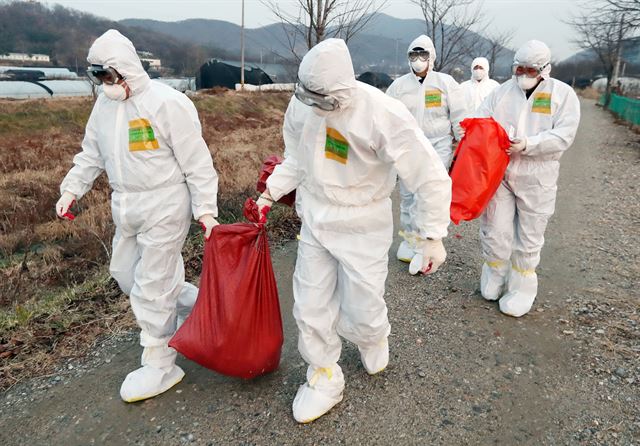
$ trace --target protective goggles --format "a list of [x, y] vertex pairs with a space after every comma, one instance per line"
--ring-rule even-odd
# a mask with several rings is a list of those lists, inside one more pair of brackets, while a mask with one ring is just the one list
[[413, 50], [408, 52], [408, 57], [411, 62], [415, 62], [419, 59], [422, 61], [428, 61], [430, 56], [429, 52], [425, 50]]
[[550, 64], [548, 63], [541, 65], [536, 64], [530, 65], [521, 64], [516, 61], [512, 66], [512, 73], [517, 76], [527, 75], [527, 77], [534, 78], [540, 75], [545, 68]]
[[315, 107], [325, 111], [334, 111], [338, 105], [338, 101], [334, 97], [313, 92], [304, 87], [302, 83], [298, 82], [294, 93], [295, 97], [305, 105]]
[[113, 68], [109, 66], [96, 65], [92, 65], [87, 68], [86, 72], [88, 77], [93, 84], [98, 85], [104, 84], [109, 85], [115, 84], [119, 78], [117, 71]]

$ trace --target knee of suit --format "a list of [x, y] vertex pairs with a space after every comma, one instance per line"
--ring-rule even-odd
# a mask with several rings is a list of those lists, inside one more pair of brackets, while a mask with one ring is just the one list
[[122, 271], [110, 269], [111, 276], [115, 279], [123, 293], [130, 297], [131, 293], [134, 284], [134, 271]]

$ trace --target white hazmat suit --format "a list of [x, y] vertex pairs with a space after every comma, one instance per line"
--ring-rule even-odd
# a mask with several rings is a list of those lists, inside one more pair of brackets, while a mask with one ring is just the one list
[[[461, 86], [464, 93], [467, 110], [471, 114], [476, 111], [484, 99], [496, 88], [500, 85], [499, 83], [489, 77], [490, 70], [489, 61], [483, 57], [479, 57], [474, 59], [471, 65], [471, 70], [472, 78], [462, 83]], [[477, 66], [483, 67], [481, 69], [473, 69]]]
[[459, 126], [460, 121], [464, 119], [467, 110], [464, 100], [464, 95], [460, 86], [450, 75], [434, 71], [433, 67], [436, 59], [436, 50], [430, 38], [422, 34], [409, 45], [408, 52], [416, 48], [422, 48], [430, 53], [428, 72], [423, 81], [413, 70], [395, 80], [389, 87], [387, 91], [388, 95], [402, 102], [416, 119], [426, 136], [434, 147], [446, 169], [450, 166], [453, 154], [452, 150], [453, 136], [460, 140], [461, 130]]
[[329, 39], [312, 48], [303, 59], [299, 69], [299, 81], [310, 91], [335, 98], [338, 104], [337, 110], [327, 112], [305, 105], [294, 96], [288, 106], [283, 130], [287, 156], [267, 181], [269, 194], [276, 200], [296, 188], [301, 205], [302, 223], [294, 281], [294, 314], [299, 330], [299, 351], [309, 365], [306, 383], [300, 387], [293, 404], [294, 418], [300, 422], [309, 422], [325, 413], [342, 399], [344, 377], [337, 363], [341, 352], [340, 335], [357, 344], [366, 370], [371, 374], [381, 371], [388, 363], [388, 337], [390, 330], [384, 298], [384, 285], [388, 269], [388, 251], [392, 242], [393, 229], [391, 195], [398, 174], [417, 198], [416, 227], [421, 237], [439, 240], [447, 235], [451, 194], [451, 182], [435, 151], [404, 106], [373, 87], [356, 81], [349, 52], [343, 40]]
[[106, 65], [114, 68], [123, 76], [131, 91], [131, 96], [126, 100], [112, 100], [102, 94], [98, 97], [87, 124], [81, 152], [74, 157], [74, 165], [61, 184], [60, 190], [75, 195], [78, 199], [88, 192], [102, 171], [106, 171], [112, 191], [111, 201], [113, 218], [116, 226], [110, 270], [123, 292], [129, 296], [133, 312], [141, 329], [142, 367], [127, 376], [121, 387], [121, 398], [130, 402], [154, 396], [165, 391], [181, 380], [185, 373], [175, 363], [176, 351], [166, 345], [177, 327], [177, 319], [184, 320], [196, 300], [198, 288], [186, 282], [181, 250], [189, 228], [192, 214], [197, 219], [207, 215], [215, 217], [217, 213], [217, 175], [207, 146], [201, 135], [201, 128], [195, 107], [185, 95], [159, 82], [152, 81], [144, 70], [131, 42], [115, 30], [109, 30], [95, 41], [89, 50], [88, 61], [92, 64]]
[[550, 77], [550, 51], [544, 43], [537, 41], [529, 41], [515, 53], [515, 62], [528, 66], [545, 67], [541, 73], [541, 81], [527, 99], [525, 92], [518, 84], [515, 76], [492, 92], [485, 100], [475, 115], [479, 117], [492, 117], [503, 126], [517, 146], [523, 146], [525, 150], [511, 154], [511, 158], [502, 182], [481, 218], [480, 236], [485, 263], [482, 270], [481, 291], [486, 300], [500, 300], [500, 308], [503, 313], [516, 317], [524, 315], [531, 309], [537, 293], [537, 276], [535, 270], [540, 260], [540, 255], [544, 242], [544, 233], [549, 218], [554, 213], [560, 157], [573, 143], [578, 128], [580, 117], [580, 103], [572, 87]]
[[[404, 104], [417, 121], [422, 130], [438, 154], [445, 169], [449, 169], [453, 155], [453, 135], [459, 140], [461, 136], [460, 121], [466, 117], [467, 110], [463, 91], [460, 86], [451, 76], [432, 70], [436, 59], [436, 51], [431, 39], [422, 34], [409, 45], [408, 53], [415, 49], [420, 48], [429, 52], [429, 63], [426, 78], [419, 77], [412, 68], [410, 72], [397, 79], [391, 84], [386, 93]], [[415, 221], [415, 211], [416, 203], [414, 194], [407, 189], [401, 180], [399, 186], [400, 200], [400, 222], [403, 233], [409, 235], [401, 244], [397, 256], [402, 261], [410, 262], [416, 251], [416, 247], [409, 234], [416, 232]]]

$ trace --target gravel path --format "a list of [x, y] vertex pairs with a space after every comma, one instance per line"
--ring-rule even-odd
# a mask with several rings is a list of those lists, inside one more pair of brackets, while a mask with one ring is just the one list
[[639, 200], [640, 138], [587, 100], [583, 100], [583, 120], [575, 145], [563, 158], [557, 209], [547, 231], [547, 240], [540, 269], [540, 292], [532, 314], [518, 320], [501, 315], [496, 304], [484, 302], [477, 292], [481, 263], [476, 221], [451, 228], [446, 266], [433, 278], [410, 277], [405, 266], [391, 258], [387, 294], [392, 331], [390, 367], [379, 376], [369, 377], [360, 364], [356, 347], [345, 342], [341, 363], [347, 380], [345, 400], [326, 416], [308, 426], [297, 425], [291, 415], [290, 404], [306, 368], [297, 352], [290, 280], [295, 260], [295, 242], [273, 250], [274, 264], [280, 287], [286, 338], [281, 368], [271, 375], [247, 382], [222, 377], [183, 359], [179, 361], [188, 374], [182, 383], [162, 396], [141, 403], [125, 405], [118, 397], [119, 383], [135, 365], [140, 353], [135, 334], [106, 338], [87, 359], [63, 365], [57, 374], [23, 383], [0, 396], [0, 445], [144, 444], [148, 445], [205, 444], [502, 444], [640, 444], [640, 300], [637, 288], [640, 275]]

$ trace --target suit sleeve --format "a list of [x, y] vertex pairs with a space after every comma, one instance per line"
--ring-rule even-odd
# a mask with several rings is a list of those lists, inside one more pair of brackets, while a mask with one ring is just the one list
[[201, 126], [196, 109], [192, 102], [185, 96], [183, 100], [173, 100], [165, 104], [165, 114], [169, 132], [169, 137], [171, 148], [184, 176], [191, 195], [193, 216], [196, 220], [206, 214], [218, 215], [217, 201], [218, 183], [218, 176], [213, 164], [212, 157], [207, 145], [202, 136]]
[[448, 85], [449, 111], [449, 116], [454, 134], [456, 140], [460, 140], [462, 133], [460, 125], [460, 122], [466, 118], [468, 113], [467, 106], [467, 101], [464, 88], [452, 79]]
[[544, 155], [563, 152], [569, 148], [573, 142], [579, 125], [580, 117], [580, 103], [578, 98], [573, 90], [568, 89], [565, 98], [562, 99], [553, 117], [553, 128], [533, 136], [526, 137], [526, 148], [523, 154], [527, 156], [533, 156]]
[[105, 169], [104, 161], [99, 149], [98, 138], [98, 131], [99, 101], [93, 109], [86, 126], [85, 134], [82, 143], [82, 151], [73, 157], [73, 166], [67, 174], [61, 184], [60, 189], [61, 194], [67, 191], [75, 195], [78, 199], [85, 195], [92, 187], [95, 180]]
[[451, 188], [451, 180], [434, 148], [422, 132], [414, 118], [406, 108], [399, 102], [395, 101], [383, 114], [379, 113], [374, 116], [374, 128], [380, 129], [375, 137], [376, 144], [375, 149], [379, 157], [386, 162], [392, 163], [398, 174], [408, 190], [416, 194], [417, 210], [415, 223], [418, 229], [420, 237], [439, 239], [446, 237], [450, 218]]
[[301, 174], [298, 163], [299, 152], [298, 147], [300, 141], [302, 129], [304, 124], [305, 110], [300, 108], [304, 106], [293, 96], [286, 111], [283, 128], [283, 137], [285, 145], [284, 156], [284, 161], [279, 165], [275, 167], [274, 171], [267, 180], [267, 187], [273, 199], [276, 201], [297, 188], [302, 180]]

